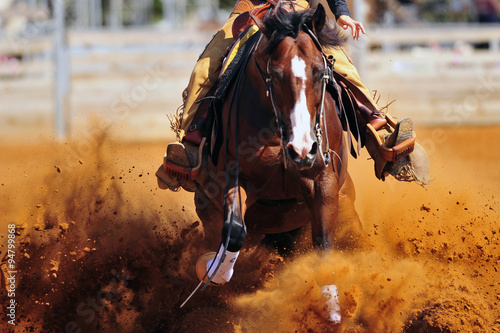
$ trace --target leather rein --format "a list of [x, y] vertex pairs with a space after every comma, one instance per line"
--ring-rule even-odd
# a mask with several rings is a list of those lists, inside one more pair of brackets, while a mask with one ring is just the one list
[[[325, 167], [328, 167], [331, 161], [331, 150], [329, 144], [328, 134], [326, 122], [325, 103], [326, 88], [330, 80], [335, 81], [327, 64], [327, 59], [316, 36], [306, 25], [303, 30], [310, 36], [321, 53], [324, 65], [324, 69], [321, 74], [322, 87], [321, 88], [321, 95], [319, 108], [316, 109], [315, 124], [315, 134], [319, 147], [323, 147], [323, 136], [326, 139], [325, 146], [321, 154]], [[268, 60], [265, 75], [254, 56], [254, 62], [262, 79], [265, 83], [266, 87], [266, 96], [270, 98], [272, 106], [277, 122], [278, 132], [283, 152], [284, 166], [287, 167], [287, 161], [289, 157], [284, 141], [283, 130], [283, 124], [281, 114], [278, 110], [275, 100], [273, 89], [273, 79], [270, 72], [271, 62], [271, 58]], [[260, 44], [262, 38], [262, 34], [257, 44]]]

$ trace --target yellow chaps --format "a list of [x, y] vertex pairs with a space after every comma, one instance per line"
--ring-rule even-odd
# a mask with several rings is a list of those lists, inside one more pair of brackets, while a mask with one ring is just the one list
[[[188, 86], [186, 89], [187, 93], [181, 121], [181, 127], [182, 131], [180, 140], [189, 128], [199, 104], [194, 103], [205, 96], [217, 79], [223, 60], [222, 58], [226, 50], [233, 42], [232, 27], [234, 21], [239, 14], [251, 10], [256, 7], [250, 0], [239, 0], [236, 4], [228, 20], [218, 33], [213, 38], [207, 46], [197, 62], [192, 72]], [[333, 48], [324, 48], [325, 55], [332, 55], [335, 60], [335, 69], [358, 87], [372, 102], [376, 107], [376, 104], [371, 97], [371, 93], [363, 83], [356, 69], [344, 52], [340, 46]], [[309, 3], [305, 0], [295, 0], [294, 4], [298, 10], [309, 8]]]

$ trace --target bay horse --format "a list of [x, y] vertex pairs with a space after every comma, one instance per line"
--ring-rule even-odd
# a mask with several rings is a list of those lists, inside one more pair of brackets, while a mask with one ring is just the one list
[[222, 222], [222, 240], [218, 252], [204, 255], [198, 260], [197, 271], [199, 278], [207, 283], [220, 284], [227, 282], [232, 277], [234, 263], [243, 244], [247, 230], [265, 234], [285, 233], [311, 224], [313, 246], [323, 249], [356, 247], [362, 237], [362, 227], [354, 207], [354, 188], [347, 171], [347, 146], [337, 109], [339, 105], [327, 88], [328, 80], [333, 80], [328, 70], [328, 62], [320, 46], [339, 46], [342, 40], [336, 30], [327, 25], [324, 7], [320, 5], [316, 8], [298, 12], [277, 8], [262, 20], [253, 16], [260, 35], [247, 61], [230, 87], [222, 107], [220, 127], [224, 138], [218, 157], [214, 159], [214, 154], [203, 157], [203, 170], [195, 196], [196, 210], [205, 227], [214, 228]]

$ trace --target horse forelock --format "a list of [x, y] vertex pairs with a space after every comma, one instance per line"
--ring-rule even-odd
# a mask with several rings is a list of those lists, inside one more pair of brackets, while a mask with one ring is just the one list
[[[297, 38], [300, 32], [307, 26], [311, 26], [315, 10], [311, 9], [296, 12], [290, 11], [280, 8], [279, 7], [275, 14], [267, 16], [264, 20], [265, 30], [269, 40], [269, 41], [264, 53], [272, 53], [280, 43], [287, 37]], [[320, 43], [324, 47], [335, 47], [343, 44], [344, 40], [340, 35], [336, 27], [326, 24], [320, 31], [316, 31], [317, 37]]]

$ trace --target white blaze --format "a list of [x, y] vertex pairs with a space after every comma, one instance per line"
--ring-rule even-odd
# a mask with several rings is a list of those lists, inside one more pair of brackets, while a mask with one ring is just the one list
[[290, 144], [298, 155], [302, 158], [305, 158], [312, 148], [313, 142], [310, 135], [311, 126], [310, 115], [307, 108], [306, 85], [307, 76], [306, 75], [306, 65], [304, 61], [296, 55], [291, 62], [292, 73], [294, 77], [302, 80], [302, 87], [300, 87], [300, 92], [297, 100], [291, 113], [291, 127], [292, 127], [290, 140]]

